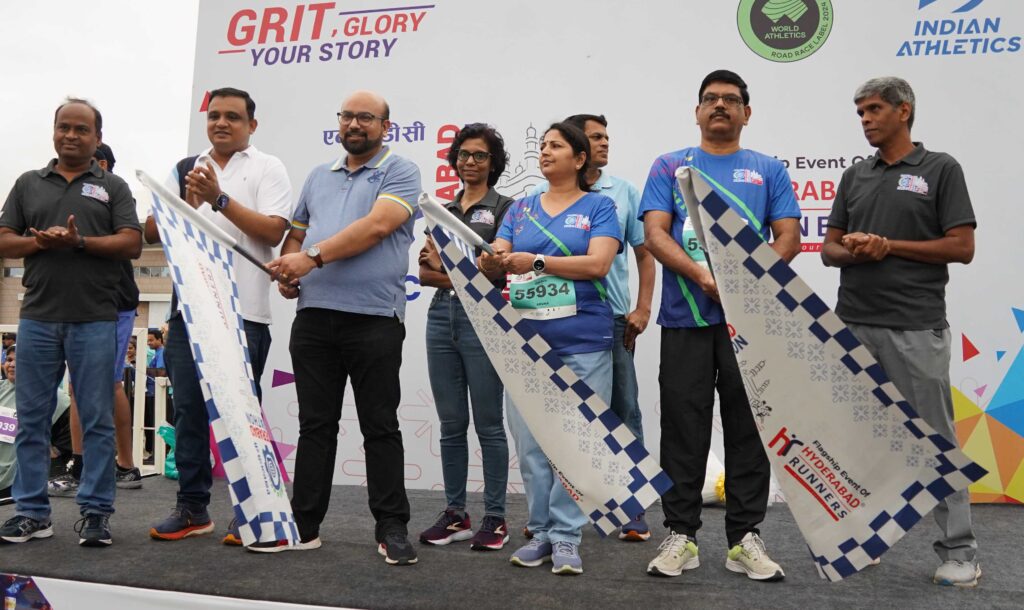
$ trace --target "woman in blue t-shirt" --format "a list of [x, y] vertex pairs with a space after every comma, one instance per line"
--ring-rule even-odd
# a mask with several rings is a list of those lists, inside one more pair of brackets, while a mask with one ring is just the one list
[[[523, 318], [550, 344], [579, 378], [589, 385], [607, 404], [611, 400], [613, 319], [604, 281], [616, 254], [621, 248], [621, 234], [613, 199], [589, 191], [585, 182], [586, 166], [590, 151], [588, 139], [580, 129], [560, 122], [549, 127], [541, 143], [540, 169], [550, 184], [549, 192], [515, 201], [507, 212], [493, 244], [495, 255], [481, 255], [480, 268], [489, 275], [502, 270], [508, 274], [509, 300]], [[587, 518], [565, 490], [513, 403], [508, 399], [508, 423], [515, 439], [529, 508], [528, 528], [534, 535], [531, 541], [512, 555], [512, 564], [534, 568], [551, 559], [555, 574], [579, 574], [583, 570], [578, 548]]]

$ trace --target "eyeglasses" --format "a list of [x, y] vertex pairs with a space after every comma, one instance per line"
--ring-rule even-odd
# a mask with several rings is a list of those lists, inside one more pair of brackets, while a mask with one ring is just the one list
[[351, 123], [354, 119], [360, 126], [367, 126], [376, 120], [384, 121], [389, 119], [386, 117], [380, 117], [367, 112], [355, 113], [347, 111], [343, 111], [343, 112], [336, 113], [340, 123], [345, 124]]
[[714, 107], [720, 99], [728, 107], [738, 108], [744, 105], [742, 97], [730, 94], [722, 95], [707, 93], [700, 100], [701, 105], [705, 107]]
[[464, 162], [471, 158], [477, 163], [482, 163], [488, 160], [491, 155], [489, 152], [478, 151], [472, 152], [461, 149], [457, 151], [457, 159]]

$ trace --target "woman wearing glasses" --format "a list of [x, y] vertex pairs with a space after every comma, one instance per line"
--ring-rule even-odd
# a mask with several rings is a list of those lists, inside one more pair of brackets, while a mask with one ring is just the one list
[[[429, 378], [441, 428], [440, 445], [447, 506], [434, 525], [420, 534], [421, 543], [444, 545], [472, 537], [471, 548], [475, 550], [500, 550], [509, 539], [504, 516], [508, 469], [508, 449], [502, 414], [503, 385], [488, 358], [452, 286], [430, 236], [419, 257], [421, 285], [438, 288], [429, 308], [426, 336]], [[482, 123], [473, 123], [462, 128], [453, 141], [447, 159], [464, 185], [447, 208], [489, 244], [513, 199], [498, 194], [493, 187], [503, 172], [508, 160], [502, 137], [494, 128]], [[485, 514], [475, 536], [466, 508], [469, 408], [467, 390], [471, 401], [475, 428], [482, 452]], [[502, 289], [506, 280], [501, 271], [493, 275], [496, 288]]]
[[[518, 200], [509, 209], [494, 241], [495, 256], [482, 254], [480, 264], [485, 271], [500, 268], [509, 274], [509, 297], [513, 306], [562, 358], [566, 365], [607, 403], [611, 400], [613, 318], [604, 280], [621, 245], [621, 233], [613, 199], [588, 191], [585, 168], [590, 154], [589, 140], [580, 129], [565, 123], [555, 123], [543, 136], [540, 159], [541, 171], [550, 184], [548, 192]], [[550, 560], [555, 574], [578, 574], [583, 571], [579, 548], [586, 517], [566, 492], [511, 400], [508, 412], [509, 425], [517, 444], [518, 456], [529, 507], [528, 529], [534, 537], [511, 557], [512, 564], [535, 568]]]

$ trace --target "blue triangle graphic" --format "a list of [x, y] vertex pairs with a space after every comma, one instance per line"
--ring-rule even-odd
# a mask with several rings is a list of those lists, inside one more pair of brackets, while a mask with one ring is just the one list
[[1020, 331], [1024, 334], [1024, 310], [1016, 308], [1012, 308], [1013, 313], [1017, 324]]
[[1024, 436], [1024, 347], [1015, 357], [1007, 371], [1005, 376], [994, 393], [991, 401], [985, 410], [987, 414], [1004, 424], [1018, 434]]
[[1007, 351], [996, 351], [996, 354], [997, 362], [1002, 360], [1001, 359], [1005, 356], [1006, 352]]

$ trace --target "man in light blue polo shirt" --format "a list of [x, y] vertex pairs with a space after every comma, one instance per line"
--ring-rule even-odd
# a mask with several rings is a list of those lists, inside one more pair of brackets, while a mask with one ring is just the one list
[[306, 179], [281, 256], [267, 265], [278, 277], [279, 292], [286, 298], [298, 298], [297, 314], [293, 324], [290, 343], [299, 409], [299, 437], [296, 458], [292, 506], [301, 538], [299, 546], [267, 544], [248, 547], [255, 551], [299, 550], [319, 547], [319, 528], [328, 508], [336, 453], [342, 398], [347, 380], [351, 379], [364, 445], [370, 509], [376, 521], [377, 549], [391, 566], [417, 563], [416, 553], [406, 538], [410, 511], [404, 484], [404, 450], [397, 414], [400, 397], [399, 373], [404, 337], [405, 289], [416, 202], [421, 191], [419, 168], [382, 144], [390, 125], [387, 101], [375, 93], [360, 90], [345, 100], [338, 114], [343, 147], [349, 153], [334, 163], [317, 166]]
[[[642, 443], [643, 433], [641, 414], [638, 398], [638, 386], [633, 359], [636, 337], [646, 329], [649, 321], [655, 281], [655, 263], [644, 245], [644, 224], [638, 217], [640, 194], [635, 186], [602, 170], [608, 163], [610, 137], [607, 132], [607, 120], [603, 115], [577, 114], [564, 120], [584, 132], [590, 141], [592, 156], [588, 168], [587, 179], [592, 191], [608, 196], [615, 201], [619, 224], [626, 243], [633, 247], [639, 276], [639, 290], [636, 309], [630, 310], [631, 301], [629, 284], [628, 249], [624, 248], [614, 259], [606, 280], [614, 320], [613, 357], [613, 393], [610, 407]], [[637, 518], [622, 526], [619, 536], [623, 540], [646, 541], [651, 535], [642, 513]], [[531, 194], [538, 194], [548, 191], [548, 181], [542, 181]]]

